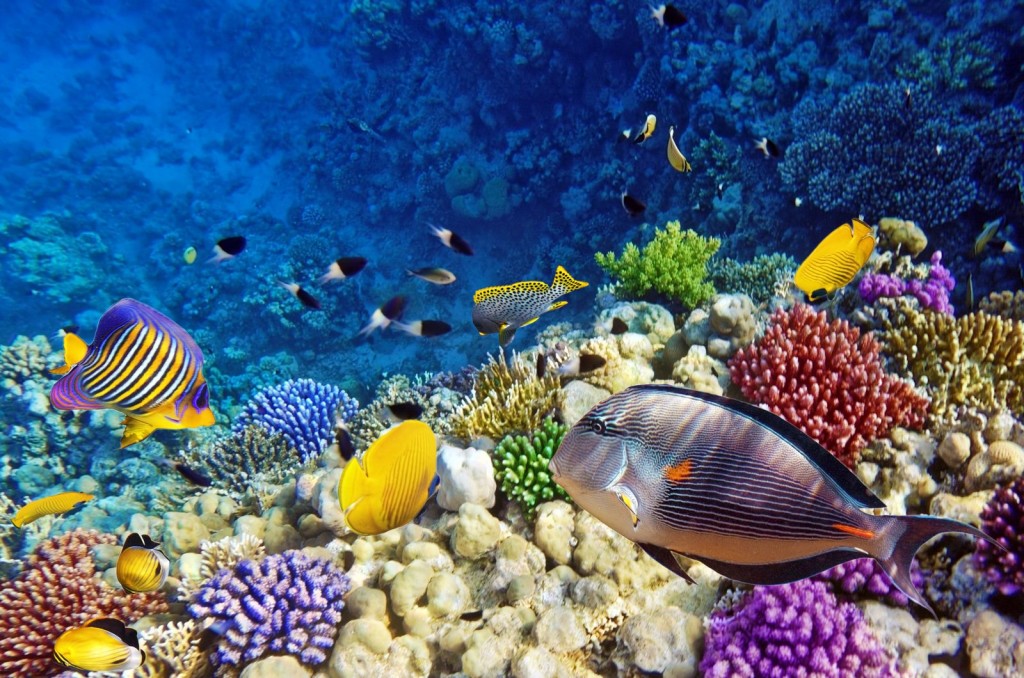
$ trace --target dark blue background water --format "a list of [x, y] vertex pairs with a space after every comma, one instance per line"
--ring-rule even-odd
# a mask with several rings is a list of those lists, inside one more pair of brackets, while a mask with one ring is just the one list
[[[743, 260], [779, 250], [802, 258], [821, 235], [856, 214], [917, 219], [960, 276], [971, 271], [980, 290], [1020, 287], [1019, 258], [966, 256], [982, 222], [1003, 215], [1003, 238], [1020, 234], [1024, 124], [1020, 124], [1024, 11], [1016, 2], [844, 2], [678, 3], [691, 20], [674, 32], [659, 28], [643, 2], [362, 2], [11, 2], [0, 26], [0, 212], [36, 221], [5, 226], [0, 343], [77, 322], [89, 339], [96, 317], [112, 302], [129, 295], [154, 305], [192, 330], [208, 355], [213, 386], [234, 394], [281, 376], [309, 376], [355, 388], [386, 372], [456, 369], [496, 349], [495, 337], [478, 337], [469, 321], [472, 292], [480, 286], [531, 278], [549, 280], [559, 263], [592, 286], [571, 296], [569, 305], [519, 333], [515, 346], [528, 345], [537, 328], [561, 319], [589, 323], [594, 292], [607, 278], [593, 263], [593, 251], [618, 248], [670, 219], [723, 240], [723, 253]], [[399, 292], [411, 298], [406, 319], [442, 318], [457, 328], [446, 337], [426, 341], [392, 332], [354, 339], [374, 308]], [[355, 279], [319, 290], [314, 283], [333, 258], [364, 255], [371, 264]], [[202, 264], [218, 237], [245, 234], [251, 245], [241, 257], [216, 267]], [[430, 235], [427, 221], [452, 228], [474, 244], [475, 257], [456, 256]], [[656, 136], [642, 147], [618, 141], [623, 128], [637, 128], [649, 112], [660, 119]], [[442, 288], [406, 276], [403, 269], [443, 265], [460, 279]], [[668, 125], [695, 169], [682, 176], [669, 169], [664, 151]], [[323, 311], [306, 310], [275, 281], [299, 281], [323, 302]], [[631, 219], [618, 204], [624, 189], [649, 203], [643, 220]], [[786, 159], [765, 159], [753, 145], [763, 135], [787, 149]], [[199, 249], [199, 263], [184, 265], [181, 254], [189, 245]]]

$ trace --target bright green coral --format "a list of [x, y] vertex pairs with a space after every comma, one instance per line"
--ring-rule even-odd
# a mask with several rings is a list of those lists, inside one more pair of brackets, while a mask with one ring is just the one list
[[612, 252], [594, 254], [598, 264], [616, 278], [622, 291], [630, 295], [642, 296], [654, 291], [681, 303], [686, 307], [693, 308], [710, 299], [715, 293], [715, 287], [707, 278], [707, 263], [720, 247], [720, 240], [701, 236], [692, 230], [682, 231], [678, 221], [667, 222], [665, 229], [657, 229], [653, 239], [641, 250], [633, 243], [628, 243], [619, 258]]
[[503, 493], [512, 501], [518, 504], [527, 520], [534, 519], [537, 504], [556, 499], [569, 500], [568, 495], [554, 480], [548, 470], [548, 465], [568, 429], [564, 424], [557, 423], [550, 417], [544, 420], [539, 429], [534, 432], [531, 438], [521, 435], [509, 435], [502, 440], [494, 451], [495, 475]]

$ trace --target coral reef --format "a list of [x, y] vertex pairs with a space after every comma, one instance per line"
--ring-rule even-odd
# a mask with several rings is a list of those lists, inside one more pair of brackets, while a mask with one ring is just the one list
[[1024, 289], [1013, 292], [1007, 291], [990, 293], [987, 297], [979, 301], [978, 307], [980, 311], [1007, 319], [1024, 322]]
[[976, 567], [984, 573], [1003, 595], [1018, 595], [1024, 588], [1024, 478], [1018, 478], [1007, 486], [997, 489], [991, 500], [985, 506], [981, 515], [982, 529], [1007, 550], [1002, 551], [983, 540], [977, 540], [974, 561]]
[[221, 570], [195, 592], [188, 606], [189, 615], [197, 619], [212, 619], [221, 624], [220, 639], [212, 656], [213, 666], [240, 666], [273, 652], [288, 652], [306, 664], [315, 665], [324, 662], [334, 641], [349, 585], [347, 577], [327, 560], [313, 558], [299, 551], [287, 551], [281, 554], [267, 556], [262, 561], [242, 560], [232, 569]]
[[825, 312], [817, 313], [804, 304], [789, 310], [777, 309], [764, 336], [752, 345], [739, 351], [728, 363], [732, 380], [751, 401], [765, 405], [812, 437], [851, 468], [866, 444], [889, 433], [896, 426], [921, 427], [928, 404], [909, 384], [885, 373], [879, 353], [881, 347], [871, 334], [863, 335], [846, 321], [828, 321]]
[[588, 383], [613, 393], [638, 384], [649, 383], [654, 376], [650, 363], [653, 353], [653, 347], [645, 335], [627, 332], [620, 335], [610, 335], [606, 337], [594, 337], [586, 340], [579, 346], [579, 353], [599, 356], [606, 361], [602, 367], [583, 374], [579, 378]]
[[394, 421], [388, 406], [398, 403], [413, 403], [424, 409], [420, 419], [429, 425], [436, 435], [446, 435], [450, 430], [451, 416], [464, 399], [464, 395], [450, 386], [463, 387], [459, 382], [467, 380], [453, 375], [432, 375], [425, 373], [411, 378], [402, 374], [387, 376], [380, 381], [375, 390], [374, 398], [353, 417], [346, 427], [349, 431], [357, 448], [366, 450]]
[[97, 617], [115, 617], [130, 623], [145, 615], [165, 611], [168, 605], [162, 593], [131, 594], [111, 587], [94, 577], [96, 570], [91, 550], [99, 544], [117, 544], [115, 537], [92, 531], [77, 530], [43, 541], [28, 559], [24, 569], [15, 579], [0, 583], [0, 665], [5, 675], [53, 676], [61, 672], [52, 659], [53, 643], [61, 633]]
[[[909, 598], [893, 584], [892, 580], [874, 558], [859, 558], [836, 566], [815, 576], [813, 579], [831, 583], [836, 591], [850, 596], [864, 592], [877, 597], [891, 604], [906, 607], [909, 603]], [[924, 577], [914, 561], [910, 570], [915, 586], [921, 587], [924, 582]]]
[[[180, 457], [213, 480], [216, 487], [223, 489], [240, 503], [246, 495], [252, 495], [267, 485], [279, 485], [300, 472], [304, 464], [287, 437], [281, 431], [273, 432], [257, 424], [250, 424], [243, 427], [238, 426], [225, 438], [218, 440], [210, 446], [188, 446], [179, 453]], [[309, 465], [311, 458], [305, 464]]]
[[714, 284], [708, 280], [707, 264], [721, 244], [717, 238], [705, 238], [692, 230], [682, 231], [678, 221], [667, 222], [665, 229], [655, 229], [654, 238], [641, 249], [633, 243], [627, 243], [621, 255], [611, 252], [594, 254], [597, 263], [616, 279], [622, 293], [634, 296], [643, 296], [654, 291], [689, 308], [695, 307], [711, 298], [715, 292]]
[[566, 492], [554, 481], [548, 470], [548, 465], [568, 428], [549, 417], [528, 437], [523, 435], [509, 436], [503, 438], [494, 451], [495, 480], [507, 498], [518, 505], [527, 521], [532, 522], [538, 504], [556, 499], [569, 500]]
[[871, 631], [858, 608], [851, 603], [839, 603], [822, 582], [805, 580], [771, 587], [757, 587], [741, 599], [732, 609], [714, 611], [708, 623], [704, 654], [699, 668], [707, 678], [723, 678], [735, 676], [789, 676], [812, 675], [859, 676], [899, 676], [895, 658]]
[[876, 273], [867, 273], [862, 276], [858, 284], [858, 291], [865, 303], [872, 304], [879, 298], [901, 297], [905, 295], [915, 298], [922, 308], [951, 315], [955, 311], [949, 300], [949, 295], [955, 287], [955, 281], [949, 270], [941, 264], [942, 251], [937, 251], [932, 254], [928, 268], [927, 277], [923, 280], [916, 278], [905, 279], [896, 274]]
[[884, 217], [879, 220], [878, 225], [879, 238], [881, 246], [900, 252], [905, 251], [911, 256], [915, 256], [927, 248], [928, 240], [923, 230], [912, 221], [889, 217]]
[[708, 266], [709, 278], [717, 290], [730, 293], [745, 294], [759, 307], [767, 304], [775, 297], [780, 296], [780, 288], [791, 281], [798, 266], [792, 256], [776, 253], [756, 255], [750, 262], [740, 262], [728, 257], [713, 257]]

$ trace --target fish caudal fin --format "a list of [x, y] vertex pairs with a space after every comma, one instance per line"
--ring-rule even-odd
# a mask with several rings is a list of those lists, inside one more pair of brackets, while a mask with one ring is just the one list
[[581, 281], [575, 279], [568, 273], [564, 267], [558, 265], [551, 288], [559, 292], [559, 294], [563, 294], [586, 287], [589, 283]]
[[73, 333], [66, 333], [63, 338], [64, 355], [65, 365], [49, 370], [54, 374], [64, 374], [70, 371], [72, 367], [82, 361], [87, 353], [88, 345], [79, 337]]
[[120, 446], [122, 449], [133, 444], [140, 442], [153, 433], [155, 427], [139, 419], [129, 416], [124, 419], [125, 430], [120, 441]]

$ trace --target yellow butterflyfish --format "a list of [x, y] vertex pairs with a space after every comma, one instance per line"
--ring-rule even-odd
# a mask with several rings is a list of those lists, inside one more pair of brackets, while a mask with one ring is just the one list
[[823, 301], [851, 282], [870, 257], [876, 244], [876, 239], [872, 228], [862, 221], [854, 218], [851, 223], [845, 223], [834, 230], [824, 239], [817, 246], [798, 268], [794, 277], [795, 285], [806, 294], [811, 303]]

